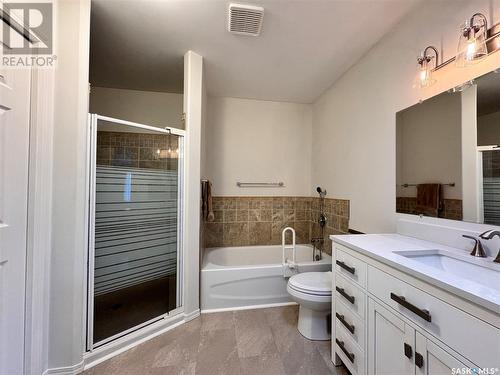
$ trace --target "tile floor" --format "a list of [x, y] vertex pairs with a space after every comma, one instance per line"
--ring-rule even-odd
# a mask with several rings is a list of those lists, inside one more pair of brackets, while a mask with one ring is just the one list
[[302, 337], [296, 328], [298, 309], [297, 305], [285, 307], [206, 314], [96, 366], [86, 371], [83, 375], [131, 375], [170, 374], [181, 375], [200, 374], [205, 375], [234, 374], [285, 375], [306, 374], [317, 375], [326, 374], [349, 375], [343, 366], [335, 368], [330, 360], [330, 342], [312, 342]]

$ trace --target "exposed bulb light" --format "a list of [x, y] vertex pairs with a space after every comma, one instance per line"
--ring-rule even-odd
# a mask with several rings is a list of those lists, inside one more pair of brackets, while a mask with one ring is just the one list
[[[437, 67], [439, 54], [436, 48], [432, 46], [428, 46], [423, 50], [421, 54], [417, 59], [418, 68], [417, 73], [413, 87], [416, 88], [421, 88], [428, 87], [434, 84], [437, 81], [432, 77], [433, 69]], [[434, 55], [428, 53], [430, 50]], [[434, 63], [431, 62], [434, 61]]]
[[467, 61], [471, 61], [474, 58], [476, 49], [476, 41], [475, 39], [473, 40], [468, 42], [466, 55], [467, 59]]
[[487, 56], [488, 53], [486, 43], [488, 30], [487, 23], [487, 18], [481, 13], [476, 13], [461, 26], [456, 59], [456, 66], [463, 67], [476, 63], [480, 61]]

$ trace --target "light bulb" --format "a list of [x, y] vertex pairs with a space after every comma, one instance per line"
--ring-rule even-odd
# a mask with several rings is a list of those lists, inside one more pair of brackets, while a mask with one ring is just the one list
[[474, 59], [476, 51], [476, 40], [475, 38], [473, 39], [468, 41], [468, 44], [466, 50], [466, 58], [468, 61], [472, 61]]
[[427, 87], [432, 85], [436, 82], [435, 81], [432, 77], [432, 70], [428, 60], [424, 59], [419, 61], [417, 76], [416, 76], [413, 87], [416, 88], [422, 88]]
[[483, 60], [488, 54], [486, 42], [488, 35], [487, 21], [485, 16], [477, 12], [471, 19], [465, 21], [463, 25], [460, 28], [460, 34], [455, 61], [456, 66], [461, 67], [465, 67]]
[[422, 71], [421, 69], [420, 75], [420, 79], [422, 84], [424, 84], [427, 79], [428, 73], [427, 75], [427, 70], [423, 69]]

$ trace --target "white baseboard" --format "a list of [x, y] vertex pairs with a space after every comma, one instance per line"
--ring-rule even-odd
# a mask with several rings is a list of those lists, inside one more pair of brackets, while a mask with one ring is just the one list
[[189, 313], [185, 313], [184, 316], [184, 321], [187, 322], [192, 320], [200, 316], [200, 309], [197, 309]]
[[81, 362], [75, 365], [71, 366], [55, 368], [48, 369], [43, 372], [43, 375], [75, 375], [81, 373], [84, 369], [84, 363], [82, 360]]
[[285, 302], [283, 303], [264, 304], [258, 305], [254, 305], [235, 307], [222, 308], [214, 309], [203, 309], [201, 310], [201, 314], [215, 313], [219, 312], [236, 311], [245, 310], [258, 309], [269, 308], [285, 306], [293, 305], [297, 305], [297, 303], [295, 302]]

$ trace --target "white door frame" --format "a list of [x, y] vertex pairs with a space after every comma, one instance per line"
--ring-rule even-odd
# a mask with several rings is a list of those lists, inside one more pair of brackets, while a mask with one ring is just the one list
[[34, 69], [32, 73], [29, 164], [27, 254], [26, 314], [25, 335], [25, 374], [41, 374], [48, 368], [49, 315], [50, 287], [50, 279], [52, 216], [53, 125], [53, 107], [54, 71], [47, 69]]
[[[86, 209], [87, 235], [87, 245], [86, 262], [88, 266], [87, 275], [88, 275], [84, 305], [86, 320], [86, 350], [90, 352], [103, 349], [107, 350], [117, 340], [138, 332], [143, 328], [163, 320], [168, 324], [176, 316], [184, 312], [182, 301], [182, 283], [184, 272], [183, 267], [184, 249], [183, 228], [185, 197], [184, 175], [186, 171], [184, 162], [185, 136], [185, 131], [180, 129], [168, 127], [160, 128], [129, 121], [96, 114], [88, 114], [88, 126], [87, 149], [88, 153], [87, 170], [87, 197], [88, 205]], [[94, 286], [93, 282], [94, 276], [94, 236], [95, 214], [95, 179], [97, 132], [97, 120], [106, 121], [165, 134], [172, 134], [179, 137], [179, 167], [178, 196], [177, 237], [178, 245], [177, 254], [177, 308], [103, 340], [97, 343], [93, 342], [93, 334]], [[165, 327], [159, 325], [159, 330]]]

